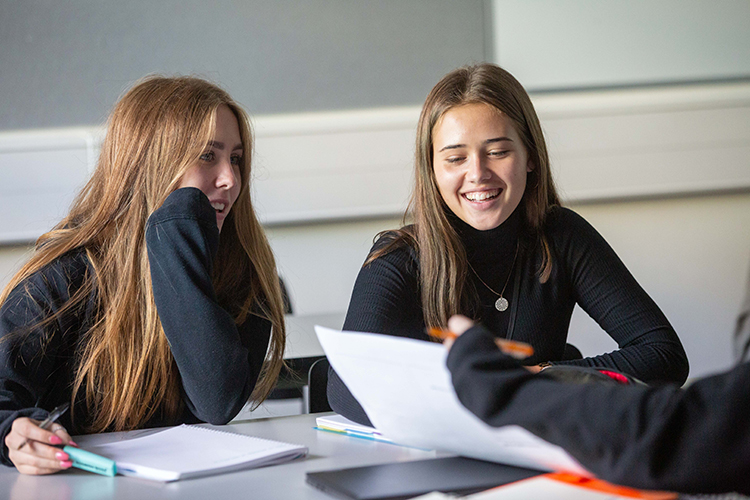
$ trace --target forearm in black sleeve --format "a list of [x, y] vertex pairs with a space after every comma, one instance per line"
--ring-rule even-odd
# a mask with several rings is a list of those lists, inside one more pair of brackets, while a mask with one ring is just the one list
[[611, 368], [627, 373], [645, 382], [670, 382], [681, 384], [685, 382], [689, 368], [686, 354], [676, 333], [658, 306], [638, 283], [614, 251], [594, 228], [578, 215], [570, 211], [564, 211], [566, 233], [563, 238], [558, 235], [560, 258], [565, 264], [566, 271], [573, 286], [578, 304], [618, 343], [620, 349], [600, 356], [558, 363], [574, 365]]
[[656, 388], [638, 385], [569, 384], [549, 379], [544, 374], [532, 375], [491, 345], [491, 335], [481, 327], [475, 327], [456, 340], [447, 361], [458, 398], [470, 411], [492, 426], [519, 425], [549, 442], [563, 447], [585, 467], [601, 478], [616, 483], [640, 488], [709, 493], [732, 491], [750, 493], [750, 420], [747, 416], [750, 403], [750, 364], [745, 364], [728, 373], [696, 382], [685, 390], [671, 385]]
[[188, 407], [195, 416], [204, 421], [216, 424], [226, 423], [238, 413], [251, 394], [258, 374], [251, 371], [248, 350], [241, 341], [238, 329], [231, 315], [218, 303], [211, 279], [213, 259], [218, 248], [219, 236], [215, 213], [205, 195], [196, 188], [182, 188], [172, 193], [161, 207], [152, 214], [147, 224], [146, 238], [154, 295], [159, 316], [179, 371]]
[[0, 463], [7, 466], [14, 466], [9, 458], [5, 438], [10, 431], [13, 421], [20, 417], [27, 417], [39, 420], [46, 418], [48, 411], [37, 406], [37, 402], [44, 392], [54, 369], [54, 360], [60, 340], [53, 332], [55, 324], [50, 324], [46, 330], [38, 328], [26, 331], [45, 317], [44, 307], [39, 304], [44, 300], [43, 294], [28, 281], [13, 290], [0, 309]]

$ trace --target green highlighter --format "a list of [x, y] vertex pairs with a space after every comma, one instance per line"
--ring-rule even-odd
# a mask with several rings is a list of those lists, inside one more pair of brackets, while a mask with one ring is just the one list
[[64, 446], [63, 451], [67, 453], [72, 462], [72, 466], [84, 470], [108, 476], [115, 476], [117, 471], [116, 465], [115, 461], [87, 451], [70, 446]]

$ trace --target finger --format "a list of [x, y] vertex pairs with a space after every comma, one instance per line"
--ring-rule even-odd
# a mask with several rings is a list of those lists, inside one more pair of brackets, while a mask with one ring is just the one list
[[70, 444], [77, 447], [77, 444], [73, 441], [71, 437], [63, 426], [59, 424], [53, 424], [53, 426], [50, 430], [56, 435], [62, 439], [64, 445]]
[[[14, 450], [9, 450], [9, 457], [19, 471], [29, 474], [45, 474], [66, 469], [71, 467], [72, 463], [67, 453], [59, 449], [34, 442], [29, 448], [33, 451], [32, 453]], [[28, 448], [24, 446], [24, 451]]]
[[457, 335], [460, 335], [473, 326], [474, 326], [474, 321], [465, 316], [461, 315], [455, 315], [448, 319], [448, 329]]
[[61, 448], [34, 441], [31, 441], [28, 445], [17, 451], [20, 454], [25, 454], [44, 459], [60, 461], [65, 461], [69, 460], [68, 454]]
[[23, 464], [15, 466], [20, 473], [30, 475], [41, 475], [52, 474], [71, 467], [72, 465], [67, 467], [63, 467], [49, 468], [39, 467], [32, 465]]
[[23, 444], [23, 440], [27, 439], [44, 443], [48, 443], [54, 445], [59, 445], [63, 444], [63, 440], [57, 435], [48, 430], [42, 429], [30, 419], [26, 418], [17, 418], [12, 425], [12, 432], [17, 434], [23, 438], [18, 444], [19, 447]]
[[450, 350], [454, 342], [454, 339], [452, 338], [446, 338], [443, 342], [443, 346], [445, 346], [447, 350]]
[[51, 469], [41, 469], [31, 466], [23, 465], [19, 465], [15, 467], [21, 474], [32, 475], [42, 475], [51, 474], [56, 472], [59, 470]]
[[36, 421], [23, 417], [22, 417], [13, 421], [10, 432], [9, 431], [5, 438], [5, 444], [9, 450], [18, 450], [29, 438], [20, 432], [24, 430], [24, 425], [21, 425], [23, 420], [33, 423]]

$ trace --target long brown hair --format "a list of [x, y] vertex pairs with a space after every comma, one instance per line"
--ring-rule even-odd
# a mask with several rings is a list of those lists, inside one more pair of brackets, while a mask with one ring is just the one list
[[496, 65], [485, 63], [459, 68], [446, 75], [430, 92], [422, 108], [417, 130], [415, 164], [415, 185], [407, 212], [413, 217], [415, 227], [398, 231], [395, 239], [370, 256], [367, 263], [402, 244], [411, 244], [418, 250], [420, 269], [419, 278], [424, 319], [427, 326], [436, 327], [444, 326], [451, 315], [461, 312], [466, 313], [468, 297], [466, 293], [467, 261], [465, 249], [447, 216], [449, 210], [439, 192], [434, 173], [432, 136], [435, 125], [448, 110], [461, 105], [483, 103], [492, 106], [510, 119], [522, 140], [534, 168], [528, 175], [525, 191], [521, 200], [526, 215], [524, 226], [542, 248], [542, 263], [539, 273], [540, 282], [545, 282], [549, 277], [552, 267], [551, 253], [543, 229], [546, 214], [552, 206], [560, 204], [550, 172], [548, 154], [541, 126], [528, 94], [518, 81], [509, 73]]
[[[94, 418], [86, 431], [125, 430], [140, 427], [159, 411], [170, 422], [177, 418], [182, 408], [179, 374], [155, 306], [145, 240], [146, 220], [178, 186], [183, 175], [207, 147], [215, 128], [216, 109], [226, 104], [237, 118], [243, 150], [240, 193], [224, 223], [212, 278], [217, 296], [234, 300], [237, 324], [243, 322], [248, 314], [259, 314], [272, 322], [272, 336], [262, 371], [251, 397], [258, 405], [272, 390], [283, 362], [285, 335], [282, 297], [273, 254], [252, 206], [250, 195], [252, 132], [246, 112], [222, 89], [200, 78], [151, 76], [138, 83], [122, 97], [111, 114], [96, 171], [74, 201], [69, 214], [51, 231], [41, 236], [30, 260], [12, 279], [0, 296], [0, 303], [5, 301], [11, 290], [33, 274], [73, 249], [84, 248], [94, 272], [57, 315], [81, 305], [94, 292], [97, 299], [97, 317], [84, 336], [74, 381], [72, 401], [81, 390]], [[237, 290], [249, 290], [246, 296], [237, 297]]]

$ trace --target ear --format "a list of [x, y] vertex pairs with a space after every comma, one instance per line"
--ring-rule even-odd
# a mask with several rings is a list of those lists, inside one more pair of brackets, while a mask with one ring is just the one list
[[526, 171], [528, 173], [532, 172], [535, 168], [535, 166], [531, 160], [529, 159], [527, 163]]

